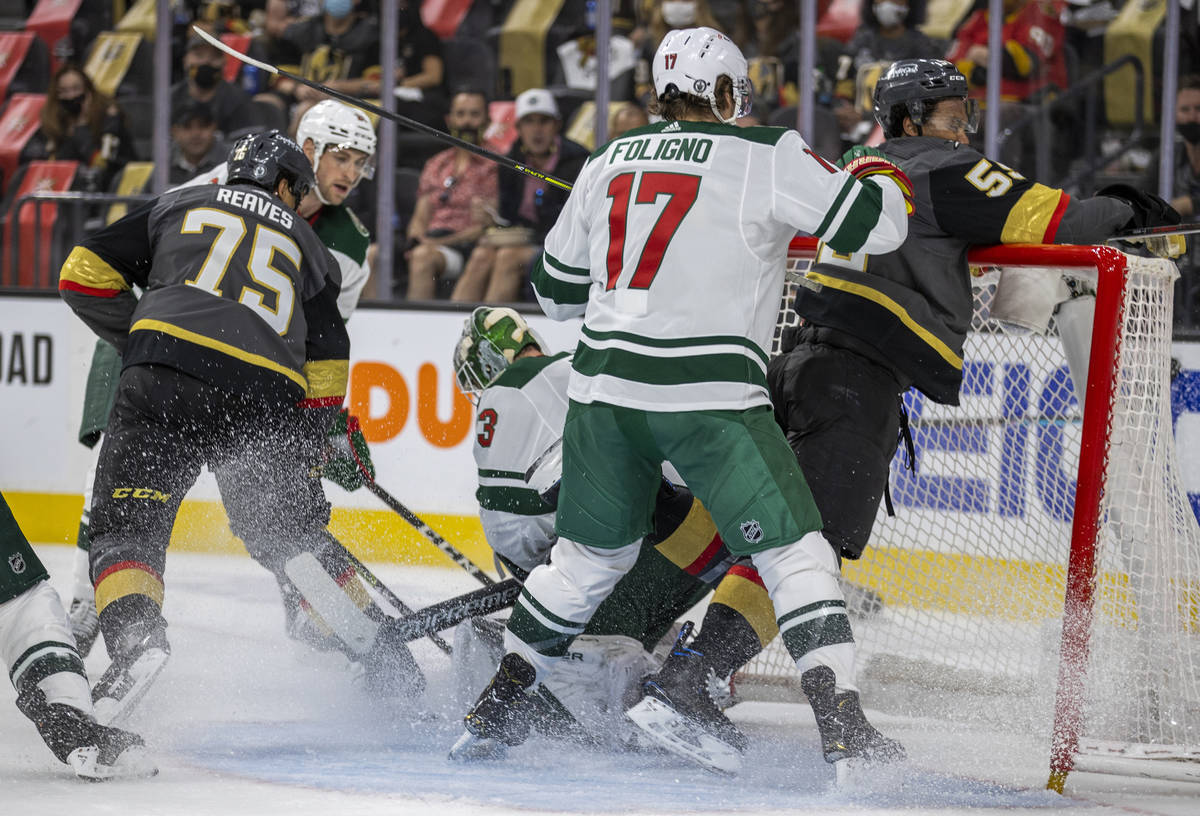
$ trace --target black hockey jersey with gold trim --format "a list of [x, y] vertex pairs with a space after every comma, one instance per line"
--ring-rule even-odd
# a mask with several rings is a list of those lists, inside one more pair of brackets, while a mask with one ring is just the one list
[[[64, 299], [89, 326], [121, 351], [124, 366], [152, 363], [170, 366], [223, 389], [294, 401], [306, 398], [339, 404], [346, 391], [350, 342], [336, 305], [340, 280], [336, 263], [305, 220], [266, 191], [249, 185], [204, 185], [173, 190], [86, 239], [72, 251], [61, 271], [59, 289]], [[130, 290], [134, 284], [146, 290], [139, 300]]]
[[1064, 191], [1033, 182], [1003, 164], [990, 160], [969, 146], [929, 136], [891, 139], [880, 148], [904, 169], [914, 185], [914, 212], [910, 218], [908, 237], [898, 250], [880, 255], [842, 255], [823, 244], [795, 297], [793, 308], [806, 323], [839, 330], [877, 351], [871, 357], [889, 364], [933, 400], [957, 406], [962, 377], [962, 349], [974, 310], [967, 256], [969, 246], [1005, 243], [1093, 243], [1104, 240], [1132, 217], [1131, 207], [1116, 199], [1103, 197], [1074, 201]]

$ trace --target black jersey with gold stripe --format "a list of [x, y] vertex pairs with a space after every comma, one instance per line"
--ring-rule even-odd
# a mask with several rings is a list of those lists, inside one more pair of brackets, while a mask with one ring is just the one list
[[[174, 367], [219, 388], [296, 401], [306, 398], [340, 403], [346, 389], [350, 343], [336, 304], [340, 283], [339, 268], [309, 225], [279, 199], [251, 185], [203, 185], [172, 190], [76, 245], [61, 270], [59, 289], [65, 300], [87, 324], [122, 352], [124, 366], [152, 363]], [[130, 290], [135, 284], [145, 290], [139, 300]]]
[[1104, 197], [1075, 201], [1063, 191], [1031, 181], [1013, 169], [989, 159], [969, 146], [933, 137], [907, 137], [887, 141], [880, 148], [906, 171], [914, 185], [914, 207], [907, 238], [898, 250], [881, 255], [841, 255], [823, 245], [796, 296], [793, 308], [806, 322], [845, 332], [879, 353], [872, 356], [893, 366], [908, 381], [937, 402], [956, 405], [962, 378], [962, 351], [973, 308], [967, 252], [970, 246], [1006, 243], [1092, 243], [1104, 240], [1132, 218], [1132, 208], [1117, 199]]

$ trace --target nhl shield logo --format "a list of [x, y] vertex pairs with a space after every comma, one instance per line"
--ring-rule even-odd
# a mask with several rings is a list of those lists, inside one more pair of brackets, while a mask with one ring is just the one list
[[26, 570], [26, 565], [22, 555], [19, 553], [8, 556], [8, 564], [11, 570], [15, 574], [21, 574]]
[[763, 539], [764, 533], [760, 523], [756, 520], [748, 520], [740, 524], [740, 530], [745, 540], [751, 544], [757, 544]]

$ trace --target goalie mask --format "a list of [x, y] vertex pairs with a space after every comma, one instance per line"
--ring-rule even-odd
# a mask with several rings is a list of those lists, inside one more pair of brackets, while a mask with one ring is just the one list
[[[753, 87], [748, 75], [747, 61], [736, 45], [720, 31], [706, 27], [669, 31], [654, 56], [653, 75], [656, 96], [661, 99], [683, 94], [690, 94], [705, 99], [718, 120], [731, 125], [739, 118], [749, 114], [753, 100]], [[715, 93], [717, 80], [720, 75], [727, 75], [732, 81], [734, 114], [726, 119], [719, 112]]]
[[968, 82], [952, 63], [938, 59], [909, 59], [894, 62], [877, 82], [874, 93], [874, 116], [888, 138], [903, 136], [903, 121], [906, 116], [920, 129], [939, 100], [949, 98], [962, 98], [966, 103], [968, 122], [965, 132], [974, 133], [978, 127], [979, 113], [977, 100], [968, 99]]
[[[310, 139], [315, 147], [312, 166], [315, 173], [322, 155], [328, 150], [355, 149], [368, 155], [361, 175], [369, 179], [373, 177], [377, 139], [371, 120], [362, 111], [333, 100], [326, 100], [316, 104], [305, 113], [297, 126], [296, 141], [302, 146]], [[324, 199], [317, 190], [318, 197], [326, 204]]]
[[454, 370], [460, 390], [474, 401], [479, 393], [493, 382], [516, 358], [523, 349], [531, 345], [541, 350], [543, 346], [521, 315], [511, 308], [482, 306], [475, 309], [466, 321], [454, 353]]

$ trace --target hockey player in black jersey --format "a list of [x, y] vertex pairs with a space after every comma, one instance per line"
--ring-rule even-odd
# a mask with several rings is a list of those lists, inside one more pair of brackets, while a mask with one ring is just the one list
[[[898, 443], [900, 395], [913, 385], [938, 402], [957, 405], [962, 376], [962, 350], [973, 308], [967, 252], [973, 244], [1022, 243], [1092, 243], [1104, 240], [1123, 228], [1178, 221], [1168, 206], [1153, 197], [1122, 187], [1088, 200], [1074, 200], [1063, 191], [1035, 183], [968, 146], [967, 134], [974, 131], [979, 115], [962, 74], [943, 60], [918, 59], [897, 61], [876, 85], [875, 114], [889, 139], [877, 150], [859, 147], [848, 152], [840, 163], [866, 174], [877, 156], [901, 167], [912, 181], [914, 192], [908, 237], [898, 250], [880, 255], [841, 255], [823, 244], [792, 305], [803, 324], [784, 336], [785, 353], [771, 362], [767, 377], [776, 416], [797, 456], [824, 522], [823, 532], [842, 558], [857, 559], [866, 547]], [[863, 718], [856, 689], [820, 666], [804, 673], [800, 685], [812, 704], [827, 762], [897, 759], [903, 754]], [[704, 632], [747, 655], [755, 649], [754, 639], [717, 621], [705, 622]]]
[[[91, 572], [101, 624], [112, 664], [93, 691], [99, 720], [109, 723], [126, 712], [162, 668], [170, 652], [161, 611], [166, 548], [179, 504], [204, 465], [238, 474], [245, 491], [257, 497], [263, 527], [300, 550], [319, 551], [327, 518], [313, 512], [306, 496], [306, 467], [320, 455], [327, 429], [342, 402], [347, 384], [349, 340], [337, 308], [338, 278], [333, 259], [294, 208], [314, 182], [311, 165], [295, 142], [275, 132], [243, 138], [230, 153], [229, 184], [192, 187], [169, 192], [75, 246], [60, 272], [60, 294], [81, 319], [122, 354], [123, 372], [99, 461], [92, 518]], [[136, 284], [145, 291], [139, 300], [129, 290]]]

